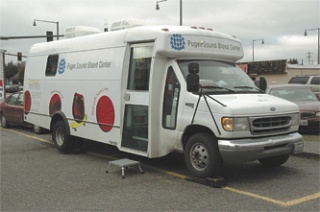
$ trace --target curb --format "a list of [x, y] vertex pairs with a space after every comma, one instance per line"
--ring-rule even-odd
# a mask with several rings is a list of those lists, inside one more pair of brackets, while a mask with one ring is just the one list
[[302, 157], [315, 158], [320, 159], [320, 155], [316, 153], [305, 152], [301, 153], [293, 156]]

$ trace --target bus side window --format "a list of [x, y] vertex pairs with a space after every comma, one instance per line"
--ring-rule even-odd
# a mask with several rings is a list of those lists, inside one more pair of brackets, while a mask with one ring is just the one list
[[49, 55], [47, 60], [46, 69], [45, 75], [48, 76], [55, 76], [57, 71], [59, 55]]
[[176, 76], [172, 67], [171, 66], [168, 68], [165, 87], [164, 97], [163, 108], [163, 113], [162, 124], [164, 128], [173, 129], [177, 128], [176, 127], [177, 119], [176, 121], [177, 116], [178, 106], [180, 91], [180, 84]]
[[133, 47], [131, 50], [130, 66], [128, 82], [127, 89], [129, 90], [133, 90], [148, 91], [149, 89], [149, 80], [151, 65], [153, 46], [146, 46], [144, 47]]

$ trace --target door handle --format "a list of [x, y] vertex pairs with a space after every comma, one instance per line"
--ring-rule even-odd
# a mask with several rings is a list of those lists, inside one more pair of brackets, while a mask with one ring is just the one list
[[126, 94], [124, 98], [126, 102], [127, 101], [130, 101], [131, 95], [132, 94]]

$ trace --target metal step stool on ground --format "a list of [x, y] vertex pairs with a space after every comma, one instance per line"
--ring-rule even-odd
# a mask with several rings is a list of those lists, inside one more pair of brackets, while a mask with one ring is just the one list
[[106, 173], [108, 173], [111, 167], [111, 165], [113, 165], [121, 168], [122, 170], [122, 178], [123, 180], [125, 176], [124, 173], [124, 169], [128, 169], [130, 167], [137, 166], [142, 174], [144, 174], [144, 171], [142, 169], [139, 161], [129, 160], [131, 159], [123, 158], [125, 159], [120, 159], [112, 161], [109, 161], [108, 163], [108, 167], [106, 171]]

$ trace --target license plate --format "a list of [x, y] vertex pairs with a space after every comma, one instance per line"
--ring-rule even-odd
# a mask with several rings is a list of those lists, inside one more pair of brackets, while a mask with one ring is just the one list
[[300, 120], [300, 126], [308, 126], [308, 120]]

